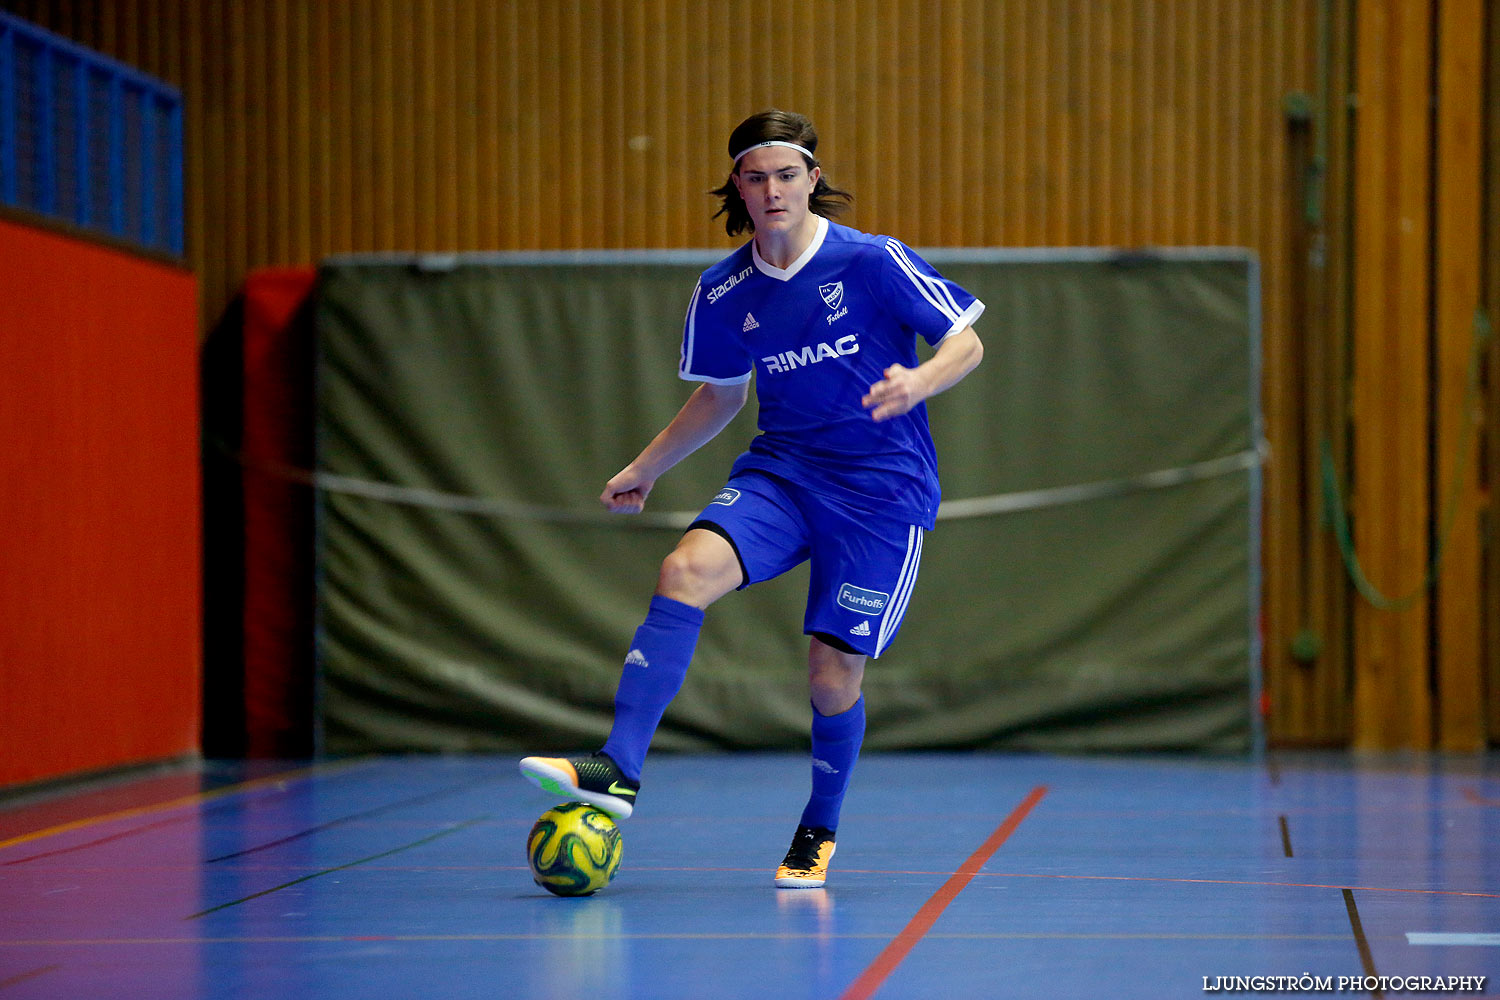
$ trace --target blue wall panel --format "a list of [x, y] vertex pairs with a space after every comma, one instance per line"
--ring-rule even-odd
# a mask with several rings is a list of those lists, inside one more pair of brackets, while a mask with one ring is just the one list
[[0, 203], [56, 218], [155, 250], [183, 254], [183, 157], [181, 96], [173, 87], [17, 18], [0, 12]]

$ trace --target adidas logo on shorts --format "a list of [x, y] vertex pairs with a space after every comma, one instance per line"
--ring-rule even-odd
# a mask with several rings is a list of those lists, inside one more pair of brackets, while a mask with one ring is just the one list
[[631, 649], [625, 658], [625, 664], [638, 666], [642, 668], [650, 667], [648, 661], [644, 654], [638, 649]]
[[742, 327], [742, 332], [747, 332], [754, 329], [758, 329], [760, 325], [753, 315], [747, 312], [744, 323]]
[[871, 629], [868, 621], [863, 621], [849, 630], [850, 634], [858, 636], [867, 636], [871, 635]]

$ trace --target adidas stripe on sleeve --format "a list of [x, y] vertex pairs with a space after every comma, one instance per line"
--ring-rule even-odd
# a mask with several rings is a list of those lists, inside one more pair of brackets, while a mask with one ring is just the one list
[[724, 331], [700, 329], [700, 323], [712, 322], [710, 315], [699, 307], [704, 299], [701, 280], [692, 293], [685, 320], [679, 364], [679, 377], [685, 380], [706, 382], [721, 385], [741, 384], [751, 379], [753, 360], [738, 336], [725, 336]]
[[984, 310], [984, 304], [959, 286], [943, 277], [917, 254], [898, 240], [887, 238], [885, 245], [886, 265], [882, 272], [882, 284], [886, 305], [904, 324], [915, 330], [931, 345], [935, 346], [947, 336], [973, 324]]

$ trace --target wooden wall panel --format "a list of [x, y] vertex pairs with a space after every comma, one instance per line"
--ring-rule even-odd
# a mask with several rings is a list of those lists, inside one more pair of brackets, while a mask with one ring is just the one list
[[[1430, 747], [1432, 739], [1431, 694], [1429, 678], [1429, 607], [1420, 588], [1428, 569], [1430, 518], [1428, 470], [1429, 456], [1430, 207], [1432, 30], [1426, 5], [1377, 0], [1361, 5], [1357, 31], [1359, 112], [1355, 138], [1360, 167], [1355, 180], [1353, 413], [1355, 427], [1352, 513], [1356, 546], [1373, 585], [1391, 598], [1416, 598], [1393, 610], [1362, 601], [1355, 608], [1354, 746], [1362, 748]], [[1373, 150], [1396, 151], [1377, 159]]]
[[[859, 196], [853, 222], [927, 244], [1249, 243], [1274, 256], [1279, 217], [1263, 204], [1267, 180], [1281, 186], [1279, 99], [1286, 87], [1305, 86], [1304, 54], [1285, 51], [1285, 22], [1306, 18], [1306, 4], [1216, 0], [1122, 4], [1079, 2], [792, 4], [786, 14], [758, 22], [753, 5], [727, 5], [706, 27], [697, 7], [682, 1], [488, 4], [355, 0], [336, 5], [238, 0], [202, 17], [201, 49], [221, 53], [184, 84], [207, 114], [217, 106], [233, 129], [194, 142], [206, 177], [202, 198], [227, 202], [225, 226], [192, 253], [210, 287], [207, 312], [222, 304], [247, 266], [284, 263], [298, 251], [729, 245], [708, 217], [715, 206], [702, 193], [722, 180], [726, 131], [748, 110], [771, 103], [803, 108], [822, 123], [829, 172]], [[333, 201], [336, 231], [319, 239], [298, 189], [314, 202]]]
[[1487, 674], [1487, 731], [1492, 742], [1500, 738], [1500, 338], [1495, 328], [1500, 316], [1500, 19], [1491, 8], [1487, 13], [1485, 31], [1484, 187], [1482, 244], [1483, 248], [1483, 302], [1491, 328], [1484, 369], [1486, 394], [1480, 447], [1484, 512], [1481, 522], [1486, 556], [1486, 567], [1480, 604]]
[[1482, 170], [1483, 26], [1482, 0], [1446, 0], [1437, 8], [1437, 113], [1435, 117], [1434, 292], [1434, 419], [1433, 494], [1439, 507], [1433, 512], [1442, 549], [1442, 563], [1437, 582], [1433, 627], [1441, 641], [1434, 644], [1437, 743], [1445, 751], [1474, 751], [1486, 744], [1481, 608], [1474, 596], [1481, 592], [1483, 565], [1480, 530], [1479, 448], [1475, 425], [1481, 418], [1481, 400], [1473, 396], [1475, 312], [1480, 303], [1480, 215], [1475, 208]]
[[[1342, 661], [1330, 655], [1302, 668], [1289, 658], [1289, 638], [1309, 620], [1295, 581], [1305, 539], [1295, 527], [1307, 507], [1301, 394], [1274, 378], [1299, 376], [1289, 367], [1292, 211], [1284, 95], [1313, 89], [1319, 0], [795, 0], [774, 7], [738, 0], [705, 7], [687, 0], [235, 0], [0, 0], [0, 6], [131, 62], [182, 87], [188, 104], [189, 261], [201, 279], [204, 327], [218, 317], [250, 268], [302, 264], [339, 252], [730, 246], [707, 195], [727, 174], [726, 133], [748, 112], [771, 104], [803, 110], [819, 122], [829, 177], [857, 195], [849, 223], [924, 245], [1245, 245], [1262, 255], [1270, 462], [1266, 497], [1266, 666], [1273, 735], [1292, 743], [1348, 736]], [[986, 318], [990, 335], [1003, 336], [1001, 317]], [[1339, 380], [1334, 369], [1301, 376]]]

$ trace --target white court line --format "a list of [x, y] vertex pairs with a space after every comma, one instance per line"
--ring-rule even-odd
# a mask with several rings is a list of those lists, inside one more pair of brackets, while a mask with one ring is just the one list
[[1500, 933], [1449, 933], [1427, 932], [1407, 932], [1406, 936], [1409, 945], [1460, 946], [1483, 946], [1500, 947]]

